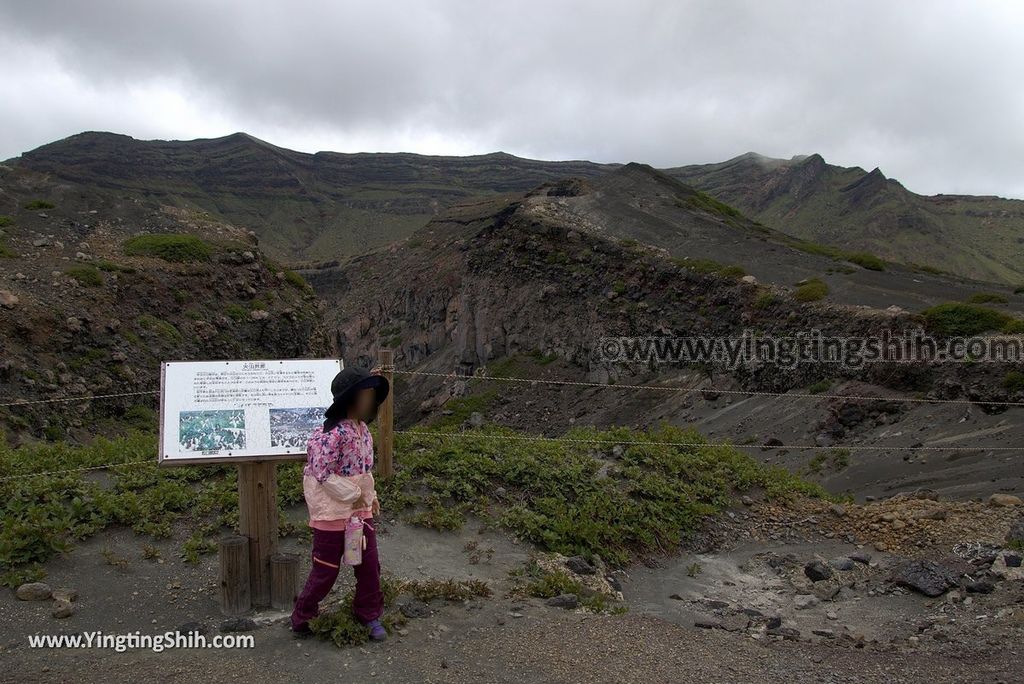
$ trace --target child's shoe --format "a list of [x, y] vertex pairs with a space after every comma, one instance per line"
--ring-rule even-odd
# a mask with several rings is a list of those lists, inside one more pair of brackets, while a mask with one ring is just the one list
[[366, 624], [370, 631], [370, 638], [374, 641], [384, 641], [387, 637], [387, 632], [379, 620], [373, 620]]

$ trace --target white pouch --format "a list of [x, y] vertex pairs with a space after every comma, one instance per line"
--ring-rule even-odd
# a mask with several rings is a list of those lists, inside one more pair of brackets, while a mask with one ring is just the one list
[[331, 474], [321, 485], [330, 497], [338, 502], [347, 504], [355, 502], [360, 498], [362, 493], [360, 487], [354, 483], [348, 478], [340, 476], [336, 474]]

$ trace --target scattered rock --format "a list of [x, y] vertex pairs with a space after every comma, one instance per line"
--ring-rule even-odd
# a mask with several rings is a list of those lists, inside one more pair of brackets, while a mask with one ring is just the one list
[[837, 557], [829, 560], [829, 564], [833, 569], [841, 571], [849, 571], [853, 569], [854, 565], [854, 560], [848, 557]]
[[190, 621], [179, 626], [176, 631], [180, 634], [188, 635], [193, 633], [204, 634], [204, 635], [208, 632], [208, 628], [204, 623], [197, 621]]
[[813, 582], [822, 581], [828, 579], [832, 576], [832, 571], [830, 567], [820, 560], [815, 560], [807, 563], [804, 567], [804, 574]]
[[970, 593], [975, 593], [988, 594], [994, 591], [995, 586], [990, 580], [980, 579], [967, 583], [965, 586], [966, 591]]
[[220, 624], [220, 632], [242, 632], [257, 630], [257, 624], [252, 618], [244, 617], [237, 617], [226, 620]]
[[752, 285], [757, 284], [757, 280], [755, 276], [749, 274], [740, 278], [740, 282], [746, 284], [750, 284]]
[[818, 598], [812, 595], [805, 594], [801, 594], [794, 597], [793, 603], [796, 610], [806, 610], [817, 606], [819, 602]]
[[956, 577], [948, 569], [933, 561], [927, 560], [915, 560], [903, 563], [896, 568], [893, 574], [892, 581], [897, 585], [906, 587], [930, 597], [938, 597], [957, 585]]
[[574, 573], [581, 575], [592, 575], [596, 573], [596, 568], [580, 556], [574, 556], [566, 559], [565, 566]]
[[24, 583], [18, 587], [16, 591], [16, 596], [19, 600], [28, 601], [36, 601], [49, 600], [52, 596], [52, 589], [48, 584], [41, 582]]
[[1006, 544], [1024, 544], [1024, 517], [1012, 525], [1006, 536]]
[[423, 618], [429, 616], [430, 612], [429, 606], [425, 603], [417, 599], [411, 599], [400, 606], [400, 611], [406, 618]]
[[998, 507], [1013, 507], [1022, 505], [1022, 501], [1021, 498], [1016, 496], [1002, 493], [994, 493], [989, 497], [988, 502], [989, 506]]
[[578, 605], [578, 598], [576, 594], [568, 593], [566, 594], [561, 594], [546, 600], [546, 605], [564, 609], [575, 609]]
[[474, 428], [481, 428], [484, 424], [484, 418], [482, 413], [478, 412], [472, 412], [469, 418], [469, 425]]
[[73, 604], [69, 601], [63, 600], [57, 600], [54, 604], [53, 609], [51, 614], [54, 618], [61, 619], [67, 618], [73, 615], [75, 611]]
[[65, 601], [69, 603], [76, 601], [79, 595], [76, 589], [64, 587], [53, 590], [52, 594], [52, 598], [57, 601]]
[[259, 321], [268, 319], [270, 315], [266, 310], [257, 309], [250, 312], [250, 316], [249, 316], [252, 321]]
[[20, 300], [18, 296], [14, 295], [12, 292], [5, 290], [0, 290], [0, 306], [5, 308], [12, 309], [18, 305]]
[[866, 565], [871, 562], [872, 557], [870, 553], [864, 550], [857, 550], [850, 554], [849, 554], [848, 558], [853, 561], [859, 563]]
[[778, 626], [780, 627], [770, 628], [767, 630], [767, 634], [783, 638], [785, 640], [790, 640], [794, 641], [799, 640], [800, 636], [799, 630], [793, 628]]

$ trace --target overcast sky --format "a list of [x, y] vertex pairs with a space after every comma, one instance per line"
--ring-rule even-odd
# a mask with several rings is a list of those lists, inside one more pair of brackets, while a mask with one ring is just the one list
[[285, 0], [121, 0], [0, 0], [0, 160], [83, 130], [108, 130], [140, 138], [187, 139], [244, 131], [276, 144], [305, 151], [408, 151], [436, 154], [474, 154], [500, 150], [532, 158], [646, 162], [660, 167], [722, 160], [750, 150], [777, 157], [819, 152], [831, 163], [881, 169], [918, 193], [959, 192], [1024, 197], [1024, 1], [748, 1], [450, 0], [373, 2]]

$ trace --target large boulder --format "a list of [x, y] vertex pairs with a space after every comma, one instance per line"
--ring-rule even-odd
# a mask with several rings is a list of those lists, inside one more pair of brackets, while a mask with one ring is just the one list
[[52, 595], [52, 589], [48, 584], [41, 582], [32, 582], [20, 585], [16, 590], [16, 596], [19, 600], [28, 601], [36, 601], [49, 600]]
[[959, 584], [956, 575], [946, 567], [930, 560], [912, 560], [897, 566], [893, 573], [892, 580], [895, 584], [906, 587], [930, 597], [938, 597]]

